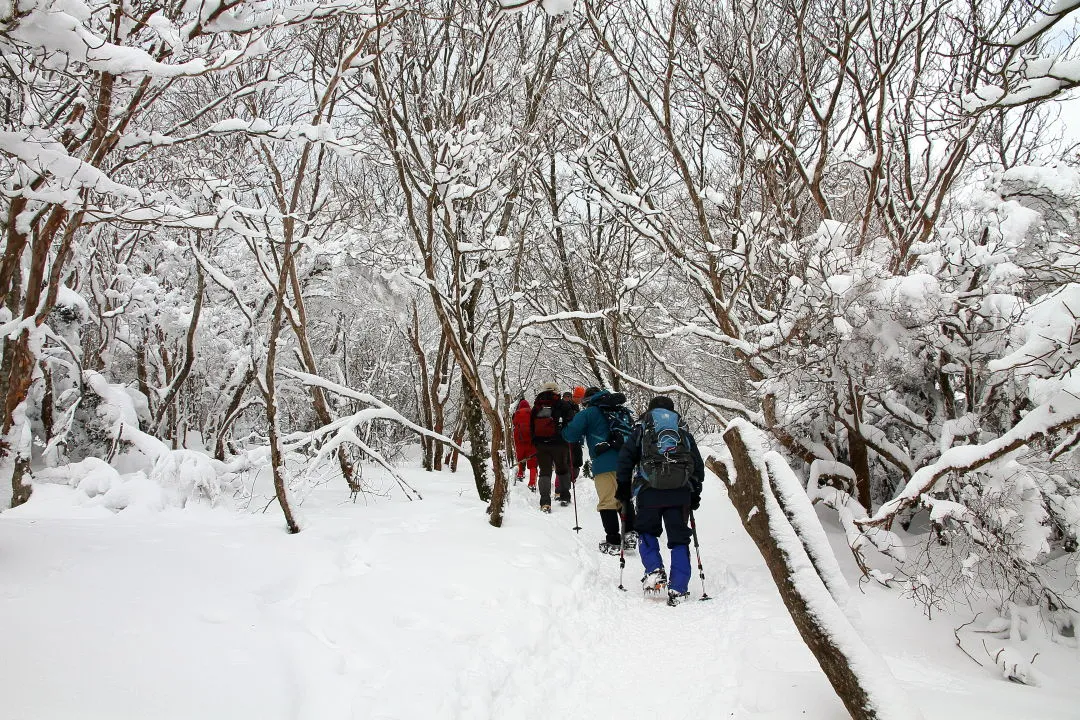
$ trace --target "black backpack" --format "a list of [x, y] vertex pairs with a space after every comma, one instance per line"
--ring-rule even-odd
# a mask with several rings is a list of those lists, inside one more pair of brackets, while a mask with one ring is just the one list
[[694, 464], [687, 436], [689, 432], [685, 423], [675, 412], [664, 409], [655, 409], [647, 413], [643, 423], [641, 443], [641, 457], [639, 465], [646, 484], [651, 488], [663, 490], [679, 489], [693, 486]]
[[633, 422], [633, 417], [629, 409], [622, 405], [598, 408], [607, 422], [609, 433], [606, 445], [611, 449], [619, 450], [629, 438], [632, 430]]

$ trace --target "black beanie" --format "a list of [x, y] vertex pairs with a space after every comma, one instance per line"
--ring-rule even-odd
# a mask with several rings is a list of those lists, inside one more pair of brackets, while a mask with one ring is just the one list
[[658, 395], [651, 400], [648, 406], [648, 410], [659, 409], [665, 409], [673, 412], [675, 411], [674, 404], [671, 398], [667, 396]]
[[581, 401], [585, 404], [589, 404], [593, 397], [602, 391], [602, 388], [595, 386], [591, 386], [586, 388], [584, 394]]

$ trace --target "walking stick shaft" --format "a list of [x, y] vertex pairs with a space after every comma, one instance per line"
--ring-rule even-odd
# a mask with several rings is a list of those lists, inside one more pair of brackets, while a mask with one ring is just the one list
[[711, 599], [707, 594], [705, 587], [705, 575], [701, 559], [698, 537], [693, 510], [691, 509], [689, 514], [690, 526], [691, 527], [699, 576], [702, 586], [702, 595], [701, 600], [706, 600]]
[[580, 526], [578, 516], [578, 509], [576, 497], [576, 479], [572, 481], [572, 490], [573, 500], [575, 519], [575, 525], [573, 529], [575, 532], [579, 532], [582, 528]]
[[624, 581], [625, 560], [625, 526], [626, 518], [624, 513], [620, 513], [620, 518], [623, 532], [620, 533], [620, 582], [618, 588], [623, 591], [626, 591], [623, 581]]

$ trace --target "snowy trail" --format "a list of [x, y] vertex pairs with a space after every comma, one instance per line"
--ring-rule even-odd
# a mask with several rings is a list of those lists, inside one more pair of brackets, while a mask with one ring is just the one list
[[[694, 670], [686, 659], [706, 651], [711, 655], [727, 656], [731, 639], [743, 616], [743, 606], [733, 588], [719, 589], [714, 579], [714, 602], [725, 610], [718, 616], [704, 603], [689, 603], [679, 608], [670, 608], [661, 600], [643, 598], [640, 588], [641, 565], [635, 553], [628, 553], [624, 582], [627, 592], [617, 591], [618, 559], [597, 553], [598, 521], [591, 510], [596, 496], [582, 491], [585, 506], [591, 509], [583, 519], [589, 526], [575, 540], [574, 556], [580, 564], [569, 584], [573, 593], [569, 606], [550, 608], [543, 651], [531, 654], [504, 689], [495, 710], [498, 717], [577, 717], [598, 713], [616, 717], [654, 717], [673, 710], [673, 699], [677, 699], [679, 713], [716, 715], [735, 706], [734, 676]], [[654, 693], [639, 693], [644, 653], [649, 655], [650, 684], [663, 691]], [[700, 582], [692, 590], [700, 596]]]
[[[688, 602], [676, 608], [642, 597], [638, 556], [628, 553], [623, 592], [618, 591], [618, 559], [597, 552], [601, 532], [590, 481], [579, 485], [580, 535], [574, 534], [572, 507], [543, 516], [524, 486], [514, 488], [503, 529], [487, 526], [468, 477], [408, 470], [408, 478], [424, 491], [425, 501], [344, 502], [332, 486], [310, 497], [301, 512], [304, 532], [289, 537], [275, 515], [240, 516], [223, 512], [177, 511], [143, 516], [66, 510], [50, 487], [24, 508], [0, 515], [0, 631], [5, 647], [5, 672], [0, 674], [0, 720], [184, 719], [261, 720], [649, 718], [668, 717], [838, 720], [847, 716], [786, 614], [770, 577], [717, 482], [707, 483], [697, 525], [711, 602]], [[908, 602], [870, 588], [874, 600], [859, 607], [874, 642], [929, 720], [976, 716], [983, 719], [1074, 718], [1080, 692], [1068, 678], [1039, 689], [1011, 685], [969, 662], [951, 647], [948, 619], [932, 628]], [[696, 571], [689, 590], [696, 599], [702, 593]]]

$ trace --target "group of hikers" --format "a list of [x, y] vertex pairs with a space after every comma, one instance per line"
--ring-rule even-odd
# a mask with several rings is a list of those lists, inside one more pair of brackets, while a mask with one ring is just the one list
[[[705, 468], [694, 438], [669, 397], [661, 395], [652, 398], [646, 411], [636, 418], [626, 406], [626, 396], [598, 387], [577, 387], [560, 395], [557, 383], [545, 383], [531, 405], [522, 397], [512, 420], [518, 482], [529, 469], [528, 488], [538, 493], [541, 512], [551, 513], [553, 472], [555, 477], [554, 496], [564, 508], [571, 503], [571, 492], [582, 469], [593, 478], [598, 498], [597, 507], [606, 538], [598, 547], [606, 554], [622, 555], [626, 549], [637, 549], [644, 567], [643, 590], [648, 594], [667, 594], [668, 603], [674, 605], [689, 597], [688, 587], [691, 577], [690, 542], [693, 533], [688, 522], [699, 505]], [[670, 554], [670, 577], [664, 565], [658, 539], [665, 530]], [[587, 447], [589, 459], [583, 463], [583, 444]]]

